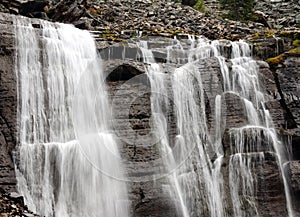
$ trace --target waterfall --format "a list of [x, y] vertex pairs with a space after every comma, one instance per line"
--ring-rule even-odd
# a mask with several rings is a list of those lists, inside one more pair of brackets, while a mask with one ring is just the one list
[[112, 118], [107, 98], [103, 75], [93, 39], [87, 31], [78, 30], [70, 25], [49, 23], [49, 22], [19, 17], [14, 19], [17, 52], [16, 59], [18, 82], [19, 103], [18, 108], [19, 134], [19, 144], [15, 159], [19, 192], [24, 196], [25, 202], [31, 210], [38, 213], [42, 216], [48, 216], [124, 217], [129, 216], [129, 202], [122, 164], [114, 134], [110, 130], [109, 122]]
[[[153, 179], [162, 179], [163, 191], [176, 205], [176, 216], [191, 217], [205, 216], [216, 217], [238, 217], [261, 216], [257, 193], [259, 185], [257, 174], [264, 170], [264, 166], [270, 156], [275, 159], [284, 185], [286, 205], [289, 217], [293, 217], [288, 181], [285, 175], [283, 166], [286, 162], [286, 154], [265, 104], [268, 100], [260, 84], [258, 66], [251, 56], [250, 46], [243, 41], [232, 42], [225, 40], [211, 41], [203, 37], [190, 36], [185, 40], [169, 40], [168, 45], [148, 46], [150, 41], [141, 41], [137, 42], [151, 87], [151, 126], [154, 136], [153, 142], [159, 150], [160, 159], [155, 164]], [[93, 39], [87, 31], [81, 31], [69, 25], [52, 23], [24, 18], [15, 18], [14, 23], [16, 35], [16, 70], [18, 78], [18, 104], [19, 144], [14, 157], [19, 191], [24, 197], [26, 203], [31, 210], [47, 217], [55, 216], [64, 217], [78, 216], [87, 217], [123, 217], [130, 216], [130, 203], [123, 164], [119, 151], [117, 139], [110, 125], [113, 119], [101, 66]], [[227, 115], [231, 109], [241, 113], [240, 120], [233, 124]], [[166, 62], [162, 64], [156, 62], [155, 51], [166, 53]], [[142, 191], [139, 207], [149, 202]], [[231, 97], [235, 99], [234, 106], [226, 101]], [[137, 163], [131, 169], [143, 170]], [[125, 59], [125, 47], [121, 55]], [[216, 74], [209, 74], [213, 69]], [[217, 65], [211, 66], [212, 61]]]
[[[265, 152], [275, 156], [281, 174], [285, 191], [286, 205], [289, 217], [293, 217], [290, 192], [287, 180], [284, 173], [283, 166], [286, 160], [283, 145], [278, 138], [269, 113], [264, 105], [267, 100], [259, 82], [258, 68], [256, 61], [252, 59], [250, 46], [244, 41], [231, 42], [224, 40], [211, 41], [202, 37], [188, 36], [188, 40], [170, 40], [170, 45], [164, 48], [160, 45], [148, 47], [146, 41], [139, 41], [137, 45], [141, 51], [144, 61], [147, 65], [146, 69], [151, 85], [151, 104], [153, 125], [160, 144], [164, 167], [164, 173], [169, 177], [169, 184], [173, 190], [168, 195], [175, 201], [179, 201], [180, 207], [179, 216], [211, 216], [216, 217], [233, 216], [237, 217], [250, 216], [260, 216], [256, 194], [258, 181], [254, 173], [263, 170], [265, 159]], [[241, 126], [226, 126], [226, 117], [223, 105], [226, 104], [226, 95], [230, 95], [240, 99], [240, 103], [245, 116]], [[214, 93], [204, 87], [206, 68], [200, 66], [209, 58], [216, 58], [220, 67], [221, 90]], [[212, 122], [214, 126], [207, 126], [208, 120], [205, 101], [207, 97], [213, 98], [214, 105], [210, 107], [214, 119]], [[155, 62], [154, 51], [167, 53], [166, 63], [159, 64]], [[168, 123], [175, 120], [177, 133], [172, 140], [168, 134]], [[224, 150], [222, 143], [226, 128], [229, 139], [229, 150]], [[229, 191], [225, 189], [225, 180], [224, 173], [228, 175], [227, 179]], [[221, 166], [228, 161], [228, 171], [224, 171]], [[210, 80], [211, 84], [218, 81]], [[169, 73], [165, 73], [166, 67]]]

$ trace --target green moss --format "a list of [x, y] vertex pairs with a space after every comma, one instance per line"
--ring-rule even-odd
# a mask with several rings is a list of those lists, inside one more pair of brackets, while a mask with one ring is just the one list
[[288, 37], [293, 36], [294, 33], [291, 31], [283, 31], [279, 32], [279, 35], [282, 36]]
[[298, 47], [300, 46], [300, 40], [298, 39], [297, 39], [293, 41], [292, 44], [293, 46]]
[[277, 34], [280, 36], [290, 38], [294, 40], [300, 40], [300, 32], [298, 31], [282, 31]]
[[252, 37], [253, 39], [264, 38], [270, 38], [272, 37], [277, 33], [273, 30], [267, 30], [265, 31], [257, 32], [253, 34], [252, 33]]
[[115, 34], [109, 33], [105, 34], [102, 35], [105, 35], [107, 37], [115, 36]]
[[289, 55], [299, 55], [300, 53], [300, 46], [299, 46], [284, 53], [275, 57], [269, 58], [265, 61], [268, 63], [272, 66], [275, 66], [279, 64], [282, 64]]
[[110, 34], [112, 32], [108, 29], [107, 29], [103, 31], [103, 34]]
[[113, 37], [112, 36], [111, 41], [118, 42], [120, 42], [127, 41], [121, 38], [117, 38]]
[[258, 33], [254, 33], [254, 35], [253, 33], [251, 37], [254, 39], [258, 39], [260, 36], [260, 34]]
[[182, 33], [182, 30], [172, 30], [168, 29], [167, 31], [166, 29], [166, 32], [172, 34], [170, 35], [174, 36], [178, 34]]
[[297, 48], [292, 49], [287, 52], [289, 54], [300, 54], [300, 47], [295, 47]]
[[266, 62], [272, 65], [277, 65], [284, 62], [285, 58], [285, 55], [283, 54], [280, 55], [275, 57], [269, 58], [266, 60]]

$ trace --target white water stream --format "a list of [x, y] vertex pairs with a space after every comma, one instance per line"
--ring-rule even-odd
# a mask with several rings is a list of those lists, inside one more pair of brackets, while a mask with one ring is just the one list
[[53, 216], [66, 217], [70, 216], [91, 217], [125, 217], [129, 215], [128, 207], [129, 203], [126, 184], [123, 180], [123, 170], [116, 143], [107, 121], [112, 118], [110, 114], [101, 67], [96, 51], [94, 40], [87, 31], [82, 31], [69, 25], [53, 24], [43, 21], [36, 21], [41, 28], [35, 29], [28, 18], [16, 18], [14, 24], [16, 29], [17, 65], [19, 88], [19, 146], [16, 154], [18, 189], [25, 198], [25, 202], [31, 210], [47, 217]]
[[[229, 157], [229, 190], [234, 217], [259, 216], [256, 198], [257, 181], [253, 169], [262, 167], [264, 160], [264, 154], [261, 149], [265, 147], [265, 151], [275, 152], [275, 157], [278, 163], [279, 172], [283, 174], [284, 152], [283, 146], [277, 137], [269, 112], [264, 108], [265, 97], [260, 88], [258, 73], [258, 67], [251, 57], [250, 46], [244, 42], [215, 41], [189, 36], [188, 42], [183, 43], [175, 39], [172, 45], [166, 48], [167, 62], [172, 69], [170, 74], [165, 74], [162, 66], [154, 61], [153, 50], [149, 49], [145, 40], [138, 43], [144, 57], [144, 61], [148, 64], [147, 73], [151, 83], [151, 89], [152, 95], [151, 99], [153, 124], [161, 143], [161, 155], [165, 157], [164, 163], [173, 190], [169, 196], [176, 201], [180, 201], [181, 216], [205, 216], [222, 217], [227, 216], [228, 202], [225, 202], [225, 194], [223, 173], [221, 168], [224, 156], [224, 152], [222, 144], [222, 137], [227, 124], [223, 122], [222, 106], [223, 96], [228, 93], [235, 95], [241, 99], [242, 106], [246, 115], [246, 124], [240, 128], [233, 128], [229, 129], [231, 153]], [[207, 124], [205, 106], [204, 90], [202, 78], [205, 69], [197, 67], [198, 62], [214, 56], [219, 62], [223, 84], [223, 91], [215, 96], [214, 116], [215, 120], [214, 132], [211, 136]], [[176, 121], [177, 133], [175, 141], [169, 140], [167, 122], [170, 118], [170, 111], [174, 113], [174, 117]], [[293, 217], [290, 195], [286, 177], [282, 175], [286, 199], [286, 205], [289, 216]], [[230, 64], [226, 63], [226, 58], [230, 59]], [[223, 48], [229, 47], [230, 51]], [[172, 101], [171, 106], [168, 101]]]

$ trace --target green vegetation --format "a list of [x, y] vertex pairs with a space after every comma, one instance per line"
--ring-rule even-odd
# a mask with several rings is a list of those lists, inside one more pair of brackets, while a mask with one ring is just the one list
[[275, 57], [269, 58], [265, 61], [271, 65], [277, 65], [284, 62], [285, 58], [284, 54], [282, 54], [280, 55]]
[[205, 7], [203, 1], [204, 0], [197, 0], [197, 2], [193, 7], [194, 9], [204, 13], [205, 11]]
[[297, 47], [288, 51], [288, 54], [300, 54], [300, 47]]
[[264, 38], [268, 38], [272, 37], [276, 35], [276, 31], [275, 30], [271, 30], [270, 29], [263, 31], [254, 33], [253, 35], [252, 33], [252, 37], [253, 39]]
[[230, 19], [242, 21], [251, 20], [255, 18], [253, 14], [254, 8], [254, 0], [220, 0], [220, 2], [222, 9], [224, 9], [228, 11], [228, 12], [225, 16], [225, 17]]
[[[197, 0], [196, 4], [193, 6], [194, 9], [204, 13], [205, 11], [205, 7], [203, 1], [204, 0]], [[177, 3], [182, 3], [182, 0], [172, 0]]]
[[284, 37], [291, 38], [289, 39], [296, 40], [300, 40], [300, 32], [298, 31], [294, 32], [296, 31], [281, 31], [280, 33], [279, 31], [279, 36]]
[[282, 54], [275, 57], [269, 58], [265, 61], [269, 63], [271, 67], [273, 66], [277, 66], [278, 64], [282, 64], [288, 56], [293, 55], [300, 55], [300, 48], [299, 46], [297, 47], [292, 49]]
[[[300, 39], [295, 39], [294, 41], [293, 39], [292, 45], [294, 48], [288, 51], [288, 55], [289, 54], [295, 55], [293, 54], [299, 55], [300, 53]], [[299, 37], [299, 35], [296, 36]]]
[[269, 58], [265, 61], [269, 63], [271, 67], [275, 67], [280, 64], [284, 63], [285, 60], [290, 56], [299, 56], [300, 54], [300, 32], [296, 31], [281, 31], [276, 33], [276, 35], [278, 35], [283, 38], [290, 39], [287, 41], [290, 41], [293, 48], [275, 57]]
[[300, 40], [297, 39], [293, 41], [292, 45], [296, 47], [299, 47], [300, 45]]

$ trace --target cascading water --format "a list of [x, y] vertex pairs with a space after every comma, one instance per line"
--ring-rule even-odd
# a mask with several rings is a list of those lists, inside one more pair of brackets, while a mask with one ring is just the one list
[[[196, 39], [190, 36], [186, 43], [175, 40], [165, 50], [170, 74], [165, 74], [159, 64], [155, 63], [153, 53], [154, 48], [148, 49], [146, 41], [141, 41], [137, 44], [144, 56], [144, 61], [149, 65], [146, 69], [151, 85], [151, 104], [153, 124], [153, 129], [157, 129], [157, 135], [160, 139], [161, 151], [166, 172], [173, 188], [169, 196], [180, 203], [180, 216], [233, 216], [237, 217], [248, 216], [260, 216], [256, 199], [256, 192], [257, 182], [253, 169], [263, 167], [266, 152], [275, 154], [284, 185], [286, 200], [286, 205], [289, 216], [293, 217], [289, 187], [283, 170], [283, 166], [285, 153], [278, 138], [270, 116], [264, 105], [266, 101], [265, 97], [259, 86], [258, 67], [251, 57], [251, 51], [249, 45], [242, 41], [237, 42], [221, 41], [212, 41], [202, 38]], [[226, 158], [223, 148], [222, 139], [226, 125], [224, 121], [222, 104], [226, 94], [231, 94], [241, 99], [241, 103], [244, 108], [246, 123], [239, 127], [230, 127], [229, 131], [230, 155], [228, 161], [229, 187], [231, 202], [226, 201], [226, 191], [224, 187], [224, 179], [221, 166]], [[222, 80], [222, 91], [214, 96], [215, 104], [213, 111], [215, 119], [213, 129], [210, 133], [207, 123], [207, 118], [205, 100], [205, 95], [212, 94], [204, 91], [202, 76], [205, 72], [205, 68], [198, 67], [199, 62], [214, 56], [219, 62]], [[174, 141], [169, 139], [168, 130], [168, 121], [172, 118], [176, 120], [177, 134]], [[230, 63], [226, 62], [226, 58], [230, 58]], [[171, 118], [170, 113], [175, 113]], [[231, 207], [232, 212], [227, 212]]]
[[18, 188], [29, 208], [43, 216], [48, 216], [125, 217], [129, 215], [129, 203], [126, 184], [123, 180], [123, 170], [116, 143], [113, 135], [109, 128], [108, 122], [111, 118], [108, 105], [104, 82], [93, 39], [88, 32], [79, 30], [69, 25], [53, 24], [43, 21], [35, 21], [40, 28], [36, 30], [27, 18], [16, 18], [14, 24], [16, 29], [17, 53], [17, 68], [19, 85], [19, 146], [16, 155], [16, 165]]
[[[187, 43], [176, 40], [166, 48], [168, 69], [171, 73], [165, 73], [160, 65], [155, 62], [155, 56], [145, 40], [138, 43], [147, 67], [147, 73], [151, 86], [152, 127], [160, 144], [160, 152], [164, 168], [160, 171], [167, 176], [170, 187], [168, 193], [178, 207], [178, 216], [190, 217], [207, 216], [215, 217], [234, 216], [259, 216], [260, 212], [256, 198], [257, 181], [253, 169], [263, 168], [266, 152], [275, 155], [283, 178], [288, 214], [293, 217], [288, 184], [283, 172], [284, 151], [278, 138], [269, 113], [264, 106], [266, 99], [259, 86], [258, 67], [251, 57], [249, 45], [244, 42], [210, 41], [206, 39], [189, 36]], [[19, 190], [31, 210], [38, 212], [43, 216], [92, 216], [123, 217], [129, 216], [129, 201], [125, 184], [122, 165], [115, 140], [108, 123], [112, 117], [108, 105], [103, 76], [98, 62], [94, 42], [88, 32], [78, 30], [68, 25], [52, 24], [42, 21], [36, 21], [41, 28], [36, 30], [27, 18], [19, 18], [15, 20], [17, 40], [17, 69], [19, 80], [19, 100], [20, 145], [16, 155], [16, 167]], [[228, 93], [239, 98], [245, 112], [245, 122], [242, 126], [230, 127], [228, 131], [230, 150], [224, 150], [222, 142], [226, 127], [223, 104]], [[214, 95], [206, 89], [204, 75], [207, 70], [200, 65], [213, 56], [219, 63], [223, 89]], [[214, 126], [208, 126], [207, 106], [205, 101], [209, 97], [213, 98], [211, 108]], [[170, 121], [174, 121], [176, 128], [176, 134], [172, 140], [168, 130]], [[223, 171], [223, 163], [228, 163], [228, 171]], [[228, 181], [229, 192], [224, 188]], [[229, 176], [227, 181], [225, 173]]]
[[[208, 211], [210, 216], [224, 216], [224, 209], [221, 202], [222, 195], [221, 188], [222, 184], [220, 170], [221, 162], [221, 158], [216, 160], [214, 164], [210, 162], [205, 149], [205, 145], [207, 141], [208, 130], [206, 124], [206, 120], [203, 88], [200, 74], [197, 71], [197, 67], [189, 63], [175, 70], [174, 74], [169, 77], [161, 71], [158, 64], [151, 62], [155, 59], [153, 58], [145, 58], [150, 65], [147, 70], [148, 76], [151, 83], [152, 101], [152, 110], [153, 124], [155, 129], [159, 129], [157, 133], [161, 144], [161, 153], [173, 190], [170, 196], [180, 202], [181, 212], [179, 215], [185, 216], [195, 216], [206, 215]], [[173, 101], [175, 114], [177, 122], [178, 134], [175, 139], [175, 145], [168, 140], [166, 120], [169, 120], [170, 108], [168, 108], [168, 100], [170, 97]], [[182, 63], [185, 58], [177, 54], [185, 54], [183, 49], [178, 42], [175, 46], [178, 50], [169, 47], [168, 52], [168, 62]], [[144, 56], [151, 56], [148, 51], [144, 41], [140, 47]], [[169, 79], [171, 83], [169, 87], [166, 81]], [[179, 58], [172, 59], [173, 54]], [[186, 59], [192, 60], [193, 56]], [[207, 54], [203, 52], [203, 57]]]

